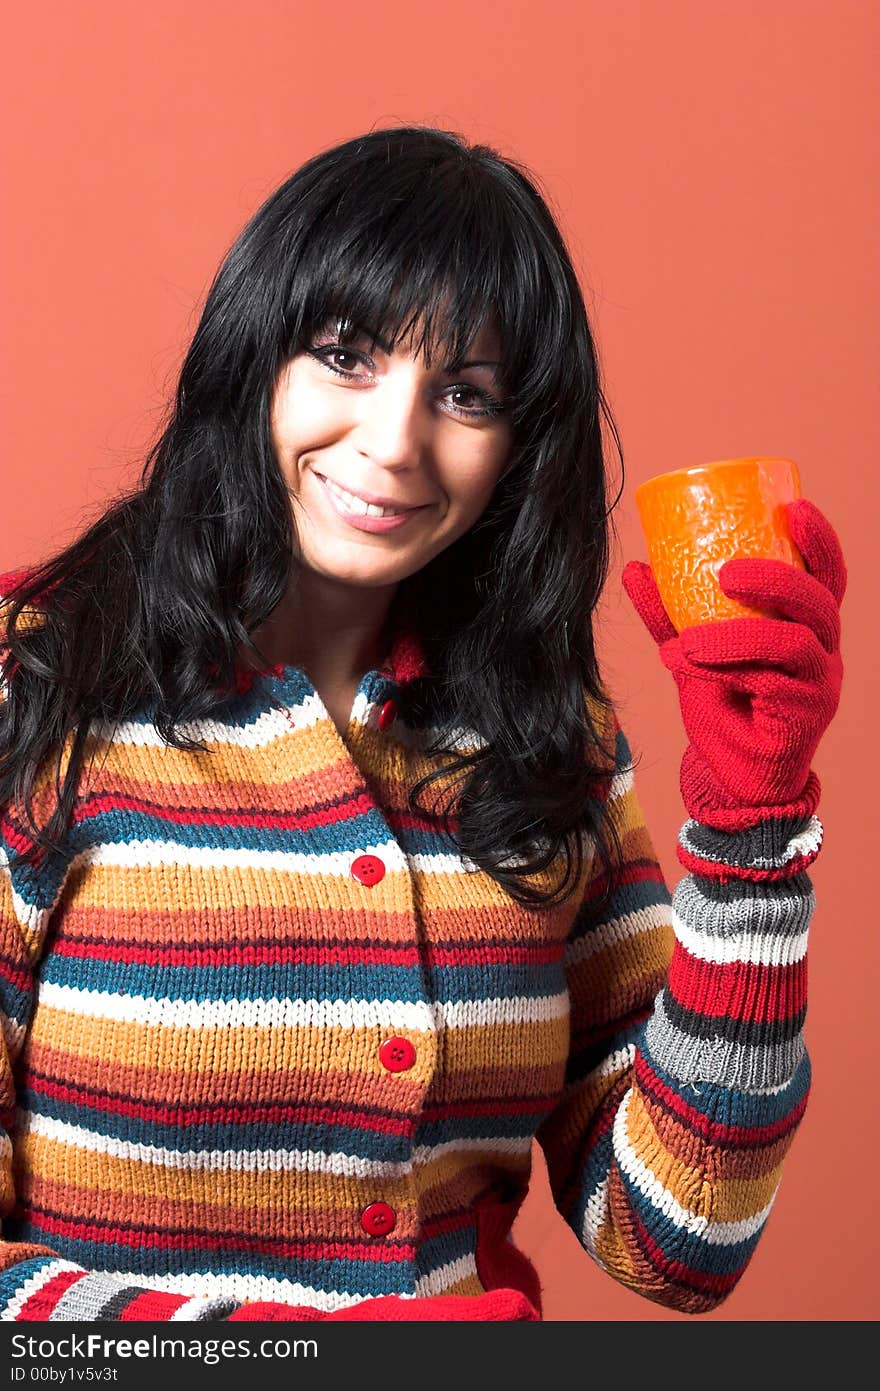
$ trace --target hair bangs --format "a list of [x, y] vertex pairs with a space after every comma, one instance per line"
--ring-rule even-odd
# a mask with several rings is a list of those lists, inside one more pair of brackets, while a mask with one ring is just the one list
[[[294, 330], [287, 356], [305, 349], [314, 333], [336, 325], [343, 340], [359, 331], [393, 351], [401, 343], [423, 358], [430, 369], [437, 359], [454, 372], [484, 324], [497, 330], [501, 379], [515, 424], [552, 394], [566, 331], [566, 290], [561, 292], [530, 217], [491, 181], [463, 179], [456, 151], [434, 169], [427, 157], [400, 161], [407, 166], [392, 182], [383, 164], [381, 204], [375, 194], [377, 174], [365, 154], [357, 176], [316, 211], [299, 243], [295, 272], [290, 275], [284, 319]], [[533, 324], [548, 321], [547, 305], [556, 302], [559, 332], [536, 337]]]

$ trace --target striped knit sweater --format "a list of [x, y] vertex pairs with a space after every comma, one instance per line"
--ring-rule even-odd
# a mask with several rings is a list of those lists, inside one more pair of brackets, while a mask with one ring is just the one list
[[543, 1146], [556, 1205], [588, 1253], [610, 1276], [650, 1299], [689, 1313], [712, 1309], [736, 1286], [763, 1230], [809, 1089], [809, 1064], [803, 1041], [806, 936], [813, 902], [805, 867], [820, 848], [820, 823], [766, 822], [751, 833], [721, 834], [687, 821], [678, 848], [687, 872], [670, 902], [634, 790], [627, 740], [612, 718], [605, 732], [614, 763], [601, 790], [620, 835], [624, 868], [604, 909], [598, 860], [586, 863], [576, 896], [548, 912], [522, 907], [407, 808], [406, 789], [436, 762], [425, 753], [428, 733], [403, 719], [405, 684], [421, 670], [417, 644], [398, 635], [388, 664], [364, 674], [342, 737], [302, 668], [280, 666], [240, 682], [216, 718], [191, 728], [208, 751], [183, 753], [162, 743], [148, 716], [93, 730], [65, 853], [10, 873], [7, 854], [27, 841], [7, 806], [0, 821], [4, 1126], [0, 1319], [224, 1319], [332, 1314], [384, 1295], [416, 1300], [520, 1289], [539, 1308], [538, 1277], [509, 1232], [528, 1185], [533, 1138]]

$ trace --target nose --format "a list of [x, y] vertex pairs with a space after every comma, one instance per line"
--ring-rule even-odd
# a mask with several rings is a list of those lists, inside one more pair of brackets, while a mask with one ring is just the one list
[[427, 443], [429, 427], [429, 410], [425, 400], [425, 383], [418, 370], [388, 372], [373, 389], [360, 392], [358, 428], [356, 443], [360, 451], [378, 465], [391, 470], [416, 467], [422, 460]]

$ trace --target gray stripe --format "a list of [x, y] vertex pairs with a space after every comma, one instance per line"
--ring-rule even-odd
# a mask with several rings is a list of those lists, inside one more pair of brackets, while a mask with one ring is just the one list
[[800, 935], [808, 928], [815, 906], [815, 896], [807, 875], [799, 876], [800, 884], [797, 892], [792, 892], [793, 881], [765, 884], [749, 884], [750, 894], [730, 901], [705, 891], [706, 881], [695, 875], [687, 875], [680, 880], [673, 895], [673, 908], [681, 920], [693, 931], [703, 936], [724, 939], [738, 938], [746, 935], [767, 937], [775, 934], [786, 938]]
[[123, 1288], [130, 1285], [130, 1280], [121, 1279], [102, 1274], [89, 1273], [86, 1277], [78, 1280], [65, 1291], [50, 1314], [49, 1321], [91, 1321], [99, 1319], [103, 1309], [119, 1292]]
[[766, 820], [751, 828], [738, 832], [722, 832], [692, 819], [685, 822], [679, 834], [679, 843], [691, 854], [708, 861], [744, 868], [782, 868], [799, 853], [790, 843], [807, 830], [813, 818], [802, 817], [796, 819]]
[[780, 1086], [791, 1080], [804, 1056], [805, 1050], [802, 1032], [783, 1045], [766, 1048], [747, 1046], [722, 1039], [700, 1040], [680, 1031], [666, 1015], [662, 991], [656, 1000], [653, 1014], [646, 1027], [646, 1039], [651, 1055], [663, 1070], [682, 1082], [696, 1086], [706, 1083], [747, 1091]]

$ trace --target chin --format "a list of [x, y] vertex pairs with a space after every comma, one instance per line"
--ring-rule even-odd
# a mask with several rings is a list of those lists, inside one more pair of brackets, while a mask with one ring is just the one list
[[400, 567], [379, 569], [361, 566], [344, 567], [328, 565], [319, 567], [319, 573], [336, 582], [358, 588], [384, 588], [399, 582], [419, 567]]

